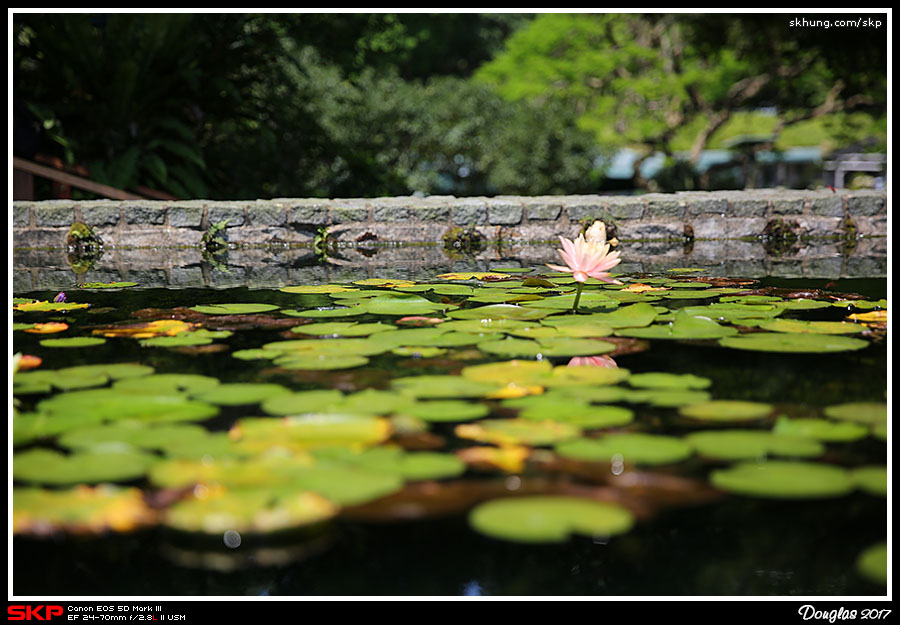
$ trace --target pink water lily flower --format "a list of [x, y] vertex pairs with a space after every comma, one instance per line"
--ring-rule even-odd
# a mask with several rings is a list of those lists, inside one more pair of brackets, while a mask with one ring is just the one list
[[622, 283], [610, 277], [608, 271], [620, 263], [620, 252], [609, 252], [610, 244], [605, 239], [605, 228], [599, 228], [595, 225], [602, 222], [596, 222], [589, 231], [591, 238], [586, 240], [584, 235], [580, 234], [575, 241], [560, 237], [563, 249], [558, 250], [566, 266], [547, 264], [550, 268], [558, 271], [571, 272], [577, 282], [583, 283], [590, 277], [609, 283], [618, 284]]

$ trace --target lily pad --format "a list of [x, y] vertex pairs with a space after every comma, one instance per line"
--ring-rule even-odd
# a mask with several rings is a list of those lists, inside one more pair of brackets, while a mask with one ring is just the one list
[[288, 353], [275, 359], [273, 364], [283, 369], [296, 370], [335, 370], [350, 369], [364, 366], [370, 362], [366, 356], [352, 355], [330, 354], [298, 353]]
[[357, 337], [369, 336], [376, 333], [388, 331], [396, 331], [397, 327], [379, 322], [373, 323], [335, 322], [326, 322], [324, 323], [316, 323], [303, 325], [292, 328], [292, 332], [300, 334], [304, 334], [312, 336], [334, 336]]
[[852, 478], [861, 489], [870, 494], [878, 496], [887, 496], [887, 467], [883, 465], [881, 466], [865, 466], [854, 469], [851, 472]]
[[676, 437], [636, 433], [613, 434], [597, 438], [581, 438], [561, 443], [555, 447], [556, 452], [563, 457], [594, 462], [613, 462], [617, 460], [628, 464], [645, 465], [658, 465], [675, 463], [689, 458], [694, 451], [690, 445]]
[[277, 384], [255, 383], [229, 383], [219, 385], [212, 389], [193, 393], [192, 397], [197, 400], [212, 404], [229, 406], [258, 403], [275, 396], [289, 393], [289, 389]]
[[659, 372], [632, 374], [628, 379], [628, 383], [632, 386], [640, 388], [669, 389], [703, 389], [708, 388], [711, 384], [711, 380], [691, 374], [678, 374]]
[[745, 460], [760, 459], [770, 455], [804, 458], [818, 457], [824, 453], [825, 449], [821, 443], [810, 439], [776, 435], [768, 431], [754, 430], [729, 430], [697, 431], [686, 436], [684, 440], [694, 448], [698, 454], [707, 458], [722, 460]]
[[101, 453], [84, 452], [66, 456], [50, 449], [34, 449], [13, 455], [13, 476], [15, 480], [24, 482], [54, 485], [66, 485], [82, 483], [129, 481], [143, 476], [155, 461], [155, 457], [127, 448], [118, 453], [107, 452]]
[[552, 543], [567, 541], [572, 534], [608, 536], [627, 532], [633, 525], [633, 517], [626, 509], [614, 504], [581, 498], [558, 496], [532, 496], [498, 499], [481, 504], [470, 513], [469, 522], [475, 530], [492, 537], [516, 542], [531, 543]]
[[823, 419], [810, 419], [806, 418], [792, 419], [781, 417], [777, 420], [773, 433], [786, 436], [804, 437], [825, 442], [852, 442], [866, 437], [869, 432], [869, 428], [862, 424], [847, 422], [836, 422]]
[[864, 550], [859, 556], [856, 562], [856, 567], [863, 576], [872, 581], [883, 585], [887, 583], [887, 543], [879, 543]]
[[258, 449], [262, 451], [284, 447], [291, 449], [310, 449], [318, 447], [362, 446], [373, 445], [383, 441], [390, 435], [391, 429], [389, 422], [382, 418], [357, 414], [333, 413], [310, 413], [279, 419], [253, 418], [240, 419], [231, 431], [233, 439], [241, 442], [245, 447]]
[[329, 294], [333, 293], [357, 291], [355, 288], [331, 284], [325, 285], [302, 285], [282, 287], [279, 290], [283, 292], [295, 294]]
[[236, 531], [242, 533], [268, 533], [292, 529], [322, 522], [336, 515], [338, 507], [318, 494], [306, 492], [297, 492], [274, 495], [261, 489], [249, 491], [219, 492], [199, 497], [195, 495], [188, 499], [176, 503], [164, 512], [164, 525], [181, 531], [220, 535], [228, 531]]
[[853, 334], [862, 332], [864, 328], [857, 324], [844, 322], [816, 321], [805, 321], [794, 319], [777, 319], [760, 324], [760, 328], [770, 331], [777, 332], [799, 333], [822, 334]]
[[852, 491], [855, 485], [851, 475], [845, 470], [839, 467], [826, 464], [769, 460], [765, 462], [750, 462], [740, 463], [730, 468], [711, 472], [711, 482], [715, 487], [738, 494], [758, 497], [784, 499], [799, 499], [833, 497], [842, 496]]
[[473, 380], [459, 376], [447, 375], [425, 375], [419, 376], [400, 378], [395, 379], [391, 384], [392, 388], [410, 397], [434, 399], [440, 399], [444, 398], [451, 399], [463, 397], [480, 397], [498, 389], [497, 385], [487, 382]]
[[492, 420], [484, 420], [471, 424], [463, 424], [456, 426], [454, 431], [457, 437], [505, 446], [510, 445], [526, 445], [539, 446], [548, 445], [579, 436], [581, 432], [581, 428], [575, 425], [546, 420], [542, 421], [536, 421], [524, 419], [496, 419]]
[[62, 490], [49, 490], [33, 488], [13, 488], [12, 529], [14, 534], [46, 535], [50, 530], [56, 531], [60, 530], [77, 534], [102, 534], [108, 531], [127, 532], [156, 522], [156, 513], [145, 504], [142, 491], [136, 488], [123, 488], [105, 484], [94, 487], [83, 486]]
[[59, 348], [67, 348], [90, 347], [105, 344], [107, 339], [92, 337], [66, 337], [68, 338], [45, 339], [40, 341], [40, 345], [44, 347]]
[[829, 353], [860, 350], [868, 347], [869, 343], [860, 339], [836, 335], [785, 333], [768, 332], [741, 335], [722, 338], [718, 343], [723, 346], [737, 349], [757, 351], [796, 353]]
[[738, 333], [737, 329], [720, 325], [715, 321], [707, 317], [690, 315], [686, 310], [682, 310], [677, 313], [670, 324], [657, 324], [642, 328], [629, 328], [616, 331], [616, 335], [636, 338], [659, 339], [712, 339], [732, 336]]
[[432, 400], [412, 403], [402, 410], [403, 414], [411, 416], [431, 422], [456, 422], [469, 421], [487, 416], [490, 412], [490, 408], [486, 404], [465, 402], [458, 400]]
[[155, 374], [138, 378], [134, 377], [125, 378], [114, 383], [113, 388], [123, 391], [127, 391], [145, 394], [153, 394], [172, 395], [180, 393], [197, 393], [210, 390], [220, 385], [219, 380], [213, 377], [196, 374]]
[[550, 314], [550, 311], [536, 308], [530, 308], [509, 304], [493, 304], [474, 308], [468, 308], [450, 311], [447, 315], [453, 319], [478, 320], [502, 320], [506, 319], [519, 320], [537, 320], [542, 319]]
[[274, 311], [279, 309], [279, 306], [269, 304], [255, 303], [228, 303], [224, 304], [199, 305], [189, 308], [194, 311], [210, 315], [227, 315], [250, 314]]
[[767, 417], [772, 410], [772, 406], [766, 403], [731, 400], [712, 400], [706, 402], [690, 404], [681, 407], [678, 412], [685, 417], [703, 421], [726, 422], [755, 420]]
[[849, 402], [851, 403], [838, 404], [829, 406], [824, 409], [824, 414], [830, 418], [845, 421], [850, 421], [860, 423], [865, 423], [873, 426], [887, 421], [887, 404], [878, 402]]
[[290, 393], [282, 393], [267, 397], [261, 402], [261, 409], [268, 414], [272, 415], [281, 416], [320, 412], [338, 404], [343, 401], [343, 394], [337, 390], [313, 390]]
[[166, 422], [193, 421], [202, 421], [218, 414], [219, 410], [216, 406], [202, 401], [190, 400], [181, 395], [139, 394], [112, 388], [103, 388], [68, 392], [59, 394], [39, 402], [36, 407], [37, 411], [56, 418], [61, 417], [65, 418], [82, 419], [84, 424], [127, 419], [161, 423]]

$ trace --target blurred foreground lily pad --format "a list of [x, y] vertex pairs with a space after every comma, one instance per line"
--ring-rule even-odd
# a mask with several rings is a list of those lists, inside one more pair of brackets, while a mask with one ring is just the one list
[[563, 542], [573, 534], [608, 537], [626, 532], [632, 527], [634, 521], [630, 512], [618, 505], [587, 499], [562, 496], [533, 496], [529, 497], [506, 498], [489, 501], [478, 506], [470, 512], [469, 521], [474, 529], [491, 537], [518, 542], [531, 543]]
[[141, 491], [136, 488], [122, 488], [104, 484], [95, 487], [81, 486], [64, 490], [48, 490], [32, 488], [17, 488], [13, 489], [12, 528], [14, 534], [46, 535], [58, 531], [79, 534], [99, 534], [107, 531], [126, 532], [156, 522], [156, 513], [146, 505]]
[[842, 496], [852, 491], [855, 485], [849, 472], [837, 466], [817, 463], [778, 461], [740, 463], [730, 468], [711, 472], [711, 483], [718, 488], [735, 493], [750, 496], [785, 499], [800, 499]]

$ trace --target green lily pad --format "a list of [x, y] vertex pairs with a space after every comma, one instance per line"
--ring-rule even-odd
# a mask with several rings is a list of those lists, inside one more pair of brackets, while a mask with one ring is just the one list
[[514, 384], [522, 386], [541, 385], [549, 378], [553, 370], [552, 365], [546, 361], [512, 360], [511, 361], [495, 362], [469, 366], [462, 369], [461, 374], [464, 378], [481, 382], [492, 383], [499, 387]]
[[706, 402], [691, 404], [680, 407], [679, 412], [683, 417], [704, 421], [726, 422], [755, 420], [767, 417], [772, 410], [772, 406], [766, 403], [730, 400], [712, 400]]
[[279, 394], [265, 398], [261, 404], [261, 409], [266, 413], [271, 415], [282, 416], [321, 412], [342, 402], [343, 394], [337, 390], [314, 390]]
[[608, 536], [626, 532], [634, 525], [633, 517], [627, 510], [617, 505], [593, 500], [560, 496], [532, 496], [498, 499], [481, 504], [469, 514], [469, 521], [474, 529], [493, 538], [526, 543], [552, 543], [567, 541], [572, 534]]
[[785, 300], [780, 305], [789, 310], [811, 310], [831, 307], [833, 303], [829, 302], [801, 298], [797, 299]]
[[263, 344], [263, 349], [278, 352], [278, 357], [287, 356], [297, 357], [302, 356], [370, 356], [384, 353], [394, 346], [390, 341], [380, 337], [392, 336], [401, 331], [386, 333], [379, 333], [372, 337], [364, 338], [306, 339], [280, 341]]
[[128, 448], [118, 453], [96, 453], [88, 452], [65, 455], [49, 449], [34, 449], [13, 455], [13, 479], [23, 482], [56, 485], [66, 485], [82, 483], [129, 481], [143, 476], [155, 461], [153, 456]]
[[469, 421], [487, 416], [490, 412], [490, 408], [486, 404], [464, 402], [459, 400], [433, 400], [411, 403], [402, 410], [403, 414], [411, 416], [430, 422], [458, 422]]
[[335, 404], [326, 410], [340, 412], [379, 415], [385, 415], [403, 411], [408, 406], [417, 400], [395, 392], [370, 389], [365, 390], [350, 394], [344, 397], [340, 402]]
[[614, 329], [630, 327], [643, 327], [652, 323], [659, 313], [648, 303], [638, 303], [618, 308], [610, 312], [594, 313], [587, 315], [557, 315], [546, 319], [542, 323], [560, 328], [566, 326], [596, 325]]
[[370, 362], [366, 356], [331, 354], [297, 353], [289, 353], [274, 359], [273, 364], [283, 369], [296, 370], [338, 370], [355, 368], [364, 366]]
[[197, 393], [213, 389], [220, 384], [219, 380], [213, 377], [196, 374], [156, 374], [137, 378], [133, 377], [120, 380], [113, 384], [113, 388], [122, 391], [127, 391], [145, 394], [150, 394], [174, 395], [180, 393]]
[[218, 414], [219, 408], [209, 403], [188, 399], [182, 395], [139, 394], [112, 388], [73, 391], [59, 394], [37, 403], [36, 410], [54, 418], [66, 418], [81, 419], [85, 425], [99, 422], [127, 419], [154, 422], [202, 421]]
[[544, 310], [536, 308], [528, 308], [521, 306], [509, 304], [493, 304], [474, 308], [468, 308], [450, 311], [446, 314], [453, 319], [476, 320], [502, 320], [506, 319], [517, 320], [537, 320], [542, 319], [550, 314], [549, 310]]
[[448, 321], [440, 324], [440, 327], [446, 330], [457, 332], [481, 334], [498, 333], [505, 333], [511, 330], [532, 327], [532, 323], [526, 321], [522, 321], [511, 319], [489, 319], [472, 319]]
[[415, 294], [395, 293], [366, 299], [359, 304], [368, 314], [400, 316], [429, 314], [446, 309], [449, 305], [436, 303]]
[[760, 328], [770, 331], [777, 332], [823, 334], [853, 334], [862, 332], [864, 328], [857, 324], [845, 322], [815, 321], [805, 321], [793, 319], [777, 319], [760, 324]]
[[292, 328], [291, 331], [298, 334], [304, 334], [312, 336], [334, 336], [357, 337], [368, 336], [379, 332], [392, 331], [396, 331], [397, 327], [379, 322], [373, 323], [335, 322], [326, 322], [324, 323], [316, 323], [303, 325]]
[[800, 499], [842, 496], [852, 491], [855, 485], [853, 479], [847, 471], [839, 467], [816, 463], [782, 461], [742, 462], [730, 468], [711, 472], [711, 482], [715, 487], [734, 493], [750, 496], [785, 499]]
[[872, 581], [883, 585], [887, 583], [887, 542], [874, 545], [864, 550], [859, 556], [856, 562], [856, 568], [863, 576]]
[[869, 432], [869, 428], [862, 424], [847, 422], [836, 422], [823, 419], [791, 419], [784, 417], [779, 417], [773, 430], [775, 434], [798, 437], [806, 437], [825, 442], [852, 442], [866, 437]]
[[727, 337], [737, 334], [737, 329], [726, 326], [722, 326], [708, 317], [694, 316], [681, 309], [675, 316], [670, 324], [656, 324], [642, 328], [629, 328], [616, 331], [616, 335], [636, 338], [659, 339], [711, 339]]
[[628, 379], [628, 383], [632, 386], [640, 388], [671, 389], [703, 389], [707, 388], [712, 384], [710, 379], [689, 374], [674, 374], [672, 373], [655, 372], [649, 373], [632, 374]]
[[698, 454], [707, 458], [722, 460], [745, 460], [760, 459], [770, 455], [805, 458], [819, 457], [826, 450], [820, 442], [810, 439], [776, 435], [768, 431], [752, 430], [729, 430], [697, 431], [686, 436], [684, 440], [696, 450]]
[[675, 463], [689, 458], [694, 451], [690, 445], [676, 437], [635, 433], [613, 434], [594, 439], [582, 438], [564, 442], [555, 446], [556, 452], [563, 457], [586, 461], [607, 462], [618, 460], [629, 464], [644, 465], [658, 465]]
[[588, 385], [607, 385], [616, 384], [628, 378], [630, 374], [629, 370], [617, 367], [581, 366], [573, 366], [561, 365], [554, 368], [550, 379], [545, 382], [547, 386], [559, 388]]
[[887, 496], [887, 466], [865, 466], [854, 469], [851, 472], [852, 477], [855, 482], [861, 489], [870, 494], [878, 496]]
[[711, 290], [689, 289], [679, 289], [670, 291], [664, 293], [663, 297], [667, 299], [679, 300], [682, 299], [705, 299], [719, 296], [721, 294]]
[[646, 403], [653, 406], [664, 407], [678, 407], [710, 401], [711, 396], [708, 392], [702, 391], [678, 389], [646, 389], [631, 391], [623, 398], [630, 403]]
[[343, 307], [327, 307], [298, 311], [292, 311], [282, 310], [281, 312], [286, 315], [307, 318], [342, 318], [346, 317], [359, 316], [367, 313], [367, 309], [358, 305]]
[[134, 282], [109, 282], [105, 283], [99, 282], [92, 282], [90, 283], [85, 283], [77, 284], [78, 288], [87, 289], [99, 289], [122, 288], [137, 286], [138, 283]]
[[447, 375], [425, 375], [394, 379], [391, 384], [392, 388], [408, 396], [425, 399], [451, 399], [465, 397], [481, 397], [496, 390], [498, 386], [492, 383], [473, 380], [459, 376]]
[[836, 335], [805, 334], [767, 332], [741, 335], [722, 338], [718, 343], [723, 346], [738, 349], [756, 351], [796, 353], [829, 353], [859, 350], [868, 347], [869, 343], [860, 339]]
[[62, 376], [90, 376], [98, 374], [102, 374], [113, 380], [120, 380], [136, 378], [147, 376], [154, 372], [153, 367], [132, 363], [111, 363], [107, 364], [83, 365], [63, 368], [58, 370], [57, 373]]
[[829, 418], [846, 421], [875, 425], [887, 422], [887, 404], [878, 402], [849, 402], [851, 403], [838, 404], [829, 406], [824, 409], [824, 414]]
[[40, 345], [44, 347], [59, 348], [69, 348], [88, 347], [100, 345], [106, 343], [106, 339], [95, 337], [69, 337], [65, 338], [45, 339], [40, 341]]
[[466, 464], [453, 454], [433, 452], [407, 452], [397, 447], [377, 447], [359, 451], [344, 449], [329, 449], [312, 452], [318, 461], [333, 462], [380, 473], [396, 474], [406, 480], [433, 480], [458, 476], [466, 471]]
[[163, 449], [173, 440], [182, 440], [207, 437], [207, 430], [201, 426], [181, 424], [150, 426], [138, 421], [121, 421], [110, 424], [72, 430], [62, 434], [56, 442], [65, 448], [94, 450], [103, 449], [113, 449], [115, 444], [124, 445], [147, 450], [156, 450]]
[[253, 314], [273, 311], [279, 309], [279, 306], [259, 303], [229, 303], [223, 304], [199, 305], [189, 308], [194, 311], [210, 315], [228, 315]]
[[[549, 420], [576, 425], [585, 429], [596, 429], [622, 426], [631, 423], [634, 419], [634, 413], [629, 409], [618, 406], [598, 406], [575, 400], [564, 401], [554, 397], [546, 399], [536, 395], [533, 402], [520, 404], [523, 408], [519, 413], [518, 418], [540, 421]], [[523, 401], [533, 398], [527, 396]]]
[[211, 404], [229, 406], [259, 403], [267, 399], [280, 395], [284, 395], [290, 392], [287, 388], [277, 384], [255, 383], [226, 383], [209, 390], [193, 393], [192, 397], [197, 400]]

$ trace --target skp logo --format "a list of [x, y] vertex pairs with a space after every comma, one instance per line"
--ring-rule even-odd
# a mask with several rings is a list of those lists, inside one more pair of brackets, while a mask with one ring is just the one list
[[7, 610], [8, 614], [8, 620], [41, 620], [39, 621], [50, 620], [54, 616], [60, 616], [64, 613], [62, 605], [39, 605], [35, 606], [29, 605], [9, 605]]

